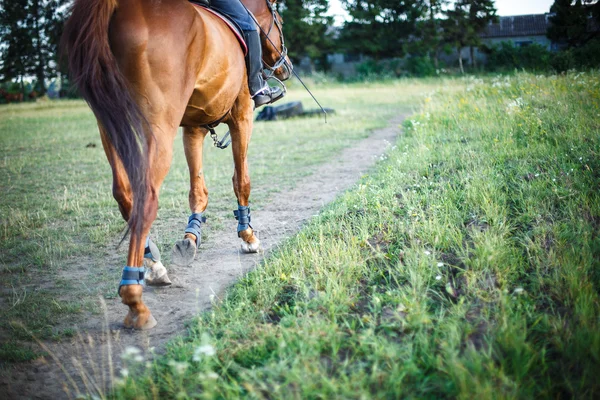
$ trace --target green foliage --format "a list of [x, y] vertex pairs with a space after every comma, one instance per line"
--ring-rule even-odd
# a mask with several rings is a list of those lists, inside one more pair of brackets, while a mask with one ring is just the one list
[[496, 71], [520, 69], [524, 69], [530, 71], [547, 71], [551, 69], [551, 53], [543, 46], [537, 44], [533, 44], [522, 47], [517, 47], [509, 42], [503, 42], [497, 45], [483, 49], [487, 57], [486, 68], [492, 71]]
[[12, 340], [0, 343], [0, 369], [4, 363], [9, 363], [24, 362], [33, 360], [40, 356], [40, 354], [36, 353], [27, 347], [23, 347], [20, 343], [19, 343]]
[[378, 59], [383, 58], [404, 57], [409, 36], [416, 31], [417, 21], [422, 18], [426, 10], [422, 1], [416, 0], [343, 0], [342, 3], [351, 17], [351, 21], [345, 23], [338, 42], [341, 48], [352, 54], [363, 54]]
[[433, 61], [430, 57], [416, 56], [412, 56], [407, 59], [405, 63], [405, 68], [408, 73], [412, 76], [420, 77], [435, 76], [437, 73], [437, 69]]
[[487, 47], [483, 49], [487, 57], [486, 69], [492, 71], [502, 71], [520, 69], [531, 71], [546, 72], [556, 71], [557, 72], [564, 72], [573, 69], [586, 70], [600, 67], [600, 40], [593, 40], [580, 47], [556, 52], [552, 52], [548, 50], [543, 46], [536, 44], [520, 47], [513, 46], [510, 42], [504, 42], [492, 47]]
[[556, 71], [563, 72], [572, 69], [578, 69], [582, 70], [600, 68], [600, 39], [588, 41], [585, 45], [580, 47], [567, 49], [552, 55], [552, 66]]
[[21, 80], [25, 76], [32, 75], [36, 77], [39, 84], [36, 90], [43, 95], [46, 91], [45, 80], [56, 74], [58, 66], [58, 45], [64, 20], [65, 6], [69, 0], [0, 0], [0, 41], [2, 45], [0, 56], [0, 81]]
[[[447, 18], [442, 23], [444, 40], [456, 50], [461, 73], [465, 73], [461, 54], [464, 47], [470, 46], [472, 51], [474, 46], [478, 46], [480, 43], [479, 35], [491, 21], [497, 20], [495, 7], [493, 1], [489, 0], [459, 0], [454, 4], [454, 8], [446, 11]], [[475, 58], [471, 50], [472, 61], [475, 62]]]
[[574, 59], [574, 63], [577, 68], [600, 68], [600, 39], [594, 39], [579, 47], [571, 50]]
[[589, 22], [591, 16], [595, 19], [596, 30], [600, 23], [600, 4], [595, 0], [555, 0], [550, 10], [551, 14], [550, 19], [551, 24], [548, 29], [547, 35], [552, 41], [560, 43], [565, 43], [570, 47], [575, 47], [583, 45], [592, 38], [598, 35], [598, 32], [594, 30]]
[[410, 43], [409, 50], [412, 55], [419, 56], [426, 55], [432, 59], [436, 68], [439, 66], [439, 56], [445, 43], [439, 15], [443, 13], [444, 7], [448, 4], [448, 0], [429, 0], [426, 4], [426, 11], [423, 17], [417, 24], [415, 35], [419, 40]]
[[289, 50], [289, 54], [293, 62], [298, 62], [304, 57], [308, 57], [317, 63], [317, 68], [327, 70], [327, 55], [334, 49], [333, 40], [329, 28], [333, 22], [333, 17], [323, 15], [327, 12], [329, 5], [329, 0], [284, 0], [278, 3], [278, 9], [284, 21], [283, 28], [287, 46]]

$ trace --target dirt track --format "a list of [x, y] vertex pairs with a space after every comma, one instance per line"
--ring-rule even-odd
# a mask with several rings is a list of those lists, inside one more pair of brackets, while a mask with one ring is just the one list
[[[72, 341], [49, 345], [67, 373], [80, 388], [82, 392], [86, 391], [79, 372], [84, 370], [104, 391], [108, 384], [109, 364], [107, 354], [112, 354], [115, 374], [119, 371], [120, 354], [129, 346], [135, 346], [146, 352], [152, 348], [159, 352], [170, 339], [183, 332], [185, 322], [190, 320], [197, 313], [210, 307], [213, 296], [219, 297], [229, 285], [258, 265], [266, 254], [286, 238], [298, 231], [302, 224], [318, 212], [322, 206], [330, 202], [340, 193], [351, 187], [376, 161], [389, 145], [395, 141], [403, 117], [397, 117], [390, 121], [389, 127], [372, 133], [368, 138], [345, 150], [337, 157], [319, 169], [319, 173], [299, 181], [293, 190], [274, 195], [262, 210], [252, 210], [253, 226], [259, 233], [264, 253], [252, 255], [242, 254], [239, 250], [239, 242], [235, 230], [210, 231], [210, 223], [205, 226], [208, 238], [202, 245], [194, 263], [189, 267], [167, 266], [173, 285], [166, 288], [145, 287], [144, 300], [158, 321], [157, 327], [147, 332], [136, 332], [123, 329], [121, 323], [126, 310], [118, 299], [107, 300], [108, 331], [104, 315], [88, 321], [81, 329], [86, 338], [79, 337]], [[0, 398], [12, 398], [59, 399], [73, 397], [77, 394], [65, 374], [52, 357], [17, 366], [5, 376], [0, 377]], [[72, 358], [81, 361], [81, 366], [74, 365]], [[69, 394], [65, 393], [64, 385], [70, 387]], [[93, 344], [87, 344], [90, 337]], [[103, 371], [106, 381], [103, 385]]]

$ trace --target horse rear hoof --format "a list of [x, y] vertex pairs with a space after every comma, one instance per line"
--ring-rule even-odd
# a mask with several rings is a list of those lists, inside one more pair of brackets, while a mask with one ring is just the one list
[[157, 322], [155, 318], [151, 315], [150, 316], [147, 322], [141, 327], [135, 329], [144, 330], [148, 330], [154, 328], [157, 324]]
[[148, 312], [148, 316], [145, 322], [143, 322], [143, 315], [135, 316], [131, 311], [125, 319], [124, 324], [125, 328], [139, 330], [148, 330], [154, 328], [157, 324], [156, 320], [151, 313]]
[[144, 258], [144, 264], [148, 271], [145, 278], [146, 283], [150, 286], [168, 286], [172, 284], [167, 274], [167, 271], [161, 261], [154, 261], [150, 259]]
[[256, 241], [251, 243], [243, 242], [242, 241], [241, 248], [242, 252], [247, 253], [257, 253], [261, 250], [260, 242], [257, 238]]
[[188, 238], [182, 239], [184, 240], [177, 241], [173, 249], [172, 256], [172, 262], [178, 265], [183, 266], [189, 266], [194, 260], [197, 250], [195, 242]]

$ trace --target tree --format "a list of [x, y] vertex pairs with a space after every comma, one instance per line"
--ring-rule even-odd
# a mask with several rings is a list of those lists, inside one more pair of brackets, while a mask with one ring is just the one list
[[454, 4], [454, 8], [446, 12], [447, 19], [443, 22], [444, 36], [446, 41], [454, 47], [457, 53], [461, 73], [464, 73], [464, 69], [462, 57], [462, 49], [469, 45], [472, 66], [476, 65], [474, 54], [474, 47], [480, 44], [480, 34], [490, 22], [496, 20], [497, 18], [493, 0], [459, 0]]
[[495, 22], [499, 19], [496, 14], [496, 9], [494, 4], [494, 0], [460, 0], [468, 9], [468, 22], [470, 27], [469, 31], [470, 35], [468, 42], [470, 50], [470, 59], [472, 68], [477, 66], [476, 59], [474, 55], [474, 47], [481, 45], [480, 35], [491, 22]]
[[328, 10], [328, 0], [284, 0], [278, 3], [279, 11], [284, 21], [283, 27], [290, 58], [294, 62], [299, 62], [302, 58], [307, 57], [316, 62], [321, 69], [327, 69], [327, 56], [333, 48], [333, 43], [332, 32], [330, 28], [333, 22], [333, 17], [324, 15]]
[[15, 80], [19, 81], [21, 87], [21, 91], [24, 92], [23, 77], [33, 72], [33, 64], [29, 55], [33, 53], [33, 42], [28, 29], [20, 21], [27, 19], [27, 13], [25, 5], [28, 0], [20, 0], [8, 1], [4, 0], [0, 2], [0, 43], [2, 43], [0, 65], [0, 72], [2, 81]]
[[69, 0], [0, 0], [0, 41], [2, 45], [0, 59], [0, 72], [2, 80], [18, 80], [22, 82], [24, 76], [36, 76], [40, 94], [44, 94], [46, 90], [45, 83], [46, 79], [56, 73], [57, 65], [58, 44], [64, 18], [64, 6]]
[[600, 3], [596, 1], [586, 0], [555, 0], [550, 10], [551, 14], [550, 19], [551, 24], [548, 29], [547, 37], [555, 42], [565, 43], [570, 47], [578, 47], [586, 43], [593, 38], [598, 36], [598, 29], [600, 26]]
[[436, 70], [439, 66], [439, 56], [444, 40], [440, 18], [443, 12], [443, 8], [448, 2], [448, 0], [425, 0], [426, 13], [425, 14], [422, 21], [420, 22], [418, 31], [421, 32], [421, 37], [420, 44], [429, 57], [433, 59]]
[[417, 22], [424, 16], [426, 9], [424, 0], [342, 0], [342, 3], [351, 16], [351, 21], [345, 24], [341, 33], [339, 42], [345, 50], [352, 53], [368, 55], [376, 59], [396, 57], [403, 57], [406, 52], [406, 47], [411, 35], [415, 35]]
[[447, 10], [446, 13], [447, 19], [443, 20], [442, 23], [443, 33], [445, 42], [452, 46], [455, 50], [458, 58], [460, 71], [464, 74], [464, 69], [462, 57], [462, 50], [467, 44], [472, 35], [469, 31], [471, 28], [468, 23], [468, 13], [460, 3], [456, 3], [453, 9]]

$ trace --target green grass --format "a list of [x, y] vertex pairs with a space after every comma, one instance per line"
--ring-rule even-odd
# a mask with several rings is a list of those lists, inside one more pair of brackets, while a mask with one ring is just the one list
[[[114, 249], [125, 227], [111, 192], [111, 173], [103, 151], [93, 115], [83, 101], [48, 101], [0, 107], [0, 341], [25, 340], [30, 336], [13, 323], [17, 320], [41, 339], [59, 339], [73, 332], [77, 322], [98, 309], [97, 296], [114, 297], [126, 252], [126, 248]], [[251, 201], [255, 209], [261, 208], [273, 193], [293, 187], [298, 179], [311, 174], [342, 149], [367, 136], [370, 130], [385, 126], [387, 120], [393, 116], [410, 111], [422, 92], [440, 86], [443, 82], [411, 80], [402, 82], [377, 83], [358, 85], [311, 85], [323, 105], [337, 110], [324, 125], [322, 117], [265, 123], [256, 123], [249, 151], [250, 170], [253, 187]], [[177, 137], [172, 168], [162, 188], [157, 228], [153, 230], [153, 238], [161, 249], [167, 266], [172, 245], [181, 236], [189, 213], [188, 202], [189, 179], [181, 139]], [[232, 166], [230, 148], [224, 151], [213, 148], [209, 138], [204, 149], [205, 175], [210, 193], [208, 215], [212, 229], [236, 228], [231, 212], [237, 205], [231, 184]], [[305, 108], [315, 107], [308, 95], [295, 83], [286, 99], [303, 101]]]
[[600, 73], [538, 77], [522, 73], [515, 76], [445, 82], [445, 90], [432, 91], [421, 99], [419, 112], [405, 122], [405, 133], [374, 172], [314, 218], [310, 224], [229, 291], [222, 300], [192, 323], [188, 335], [172, 342], [166, 353], [147, 365], [130, 361], [115, 391], [116, 398], [525, 398], [597, 398], [600, 394], [600, 237], [600, 159]]

